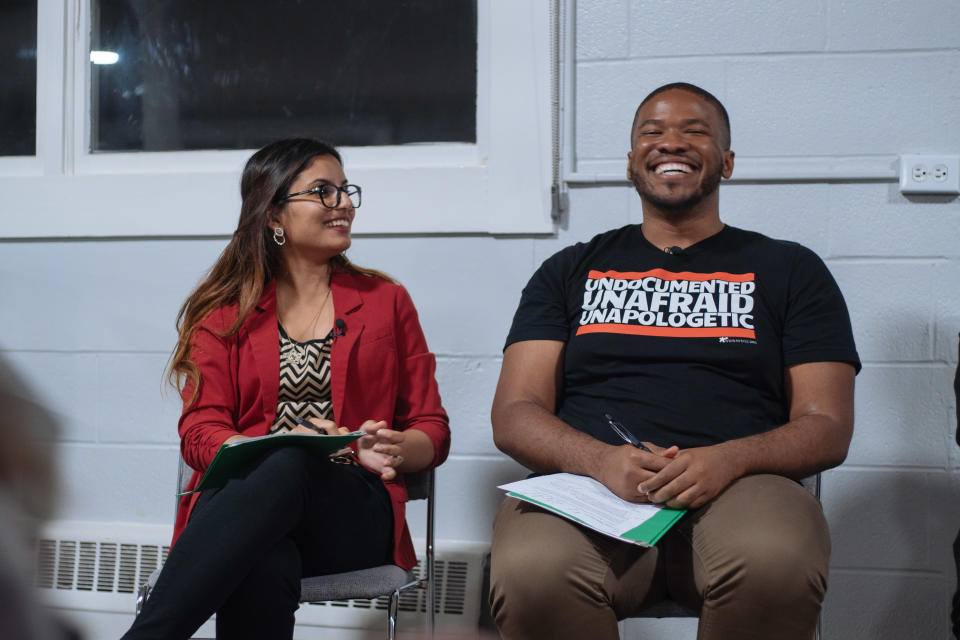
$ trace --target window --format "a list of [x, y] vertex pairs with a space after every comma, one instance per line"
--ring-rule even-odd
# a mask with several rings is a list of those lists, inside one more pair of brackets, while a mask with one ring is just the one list
[[278, 138], [302, 136], [318, 137], [339, 146], [396, 145], [415, 142], [476, 142], [476, 0], [404, 0], [395, 2], [320, 0], [304, 3], [293, 0], [207, 0], [203, 2], [96, 0], [91, 41], [94, 63], [91, 68], [91, 151], [135, 151], [257, 148]]
[[36, 152], [37, 21], [37, 1], [6, 0], [0, 8], [0, 59], [4, 60], [4, 71], [0, 77], [0, 156], [33, 156]]
[[[215, 0], [192, 3], [167, 0], [38, 0], [37, 91], [37, 155], [29, 161], [0, 157], [0, 191], [5, 198], [0, 228], [5, 237], [218, 236], [233, 233], [239, 210], [239, 173], [252, 151], [266, 138], [305, 133], [330, 139], [343, 153], [348, 178], [364, 188], [364, 207], [353, 228], [357, 234], [540, 233], [551, 232], [552, 134], [551, 73], [552, 3], [539, 0], [401, 0], [407, 14], [379, 27], [380, 38], [409, 47], [408, 53], [386, 52], [383, 42], [349, 43], [346, 72], [334, 64], [335, 73], [380, 74], [338, 86], [356, 109], [326, 109], [311, 91], [329, 69], [324, 63], [322, 22], [314, 17], [305, 28], [289, 17], [286, 35], [313, 33], [315, 55], [282, 42], [284, 52], [267, 62], [267, 45], [244, 43], [231, 49], [241, 63], [196, 39], [189, 21], [163, 19], [164, 28], [148, 26], [133, 42], [118, 25], [140, 23], [135, 5], [148, 13], [170, 6], [186, 12], [194, 4], [209, 12], [190, 19], [230, 22], [229, 38], [244, 38], [244, 22], [272, 31], [281, 27], [262, 13], [312, 6], [321, 1], [259, 3], [256, 11], [231, 9], [238, 3]], [[415, 35], [410, 18], [417, 10], [453, 11], [448, 5], [466, 6], [470, 21], [445, 14], [423, 19], [427, 31]], [[208, 80], [195, 86], [219, 89], [204, 97], [162, 76], [173, 69], [184, 76], [204, 73]], [[171, 103], [143, 101], [152, 72], [170, 92]], [[381, 57], [395, 58], [409, 66], [417, 55], [423, 65], [401, 81]], [[171, 53], [173, 62], [155, 72], [148, 69], [150, 47]], [[177, 48], [198, 43], [211, 62], [196, 62]], [[302, 78], [303, 94], [271, 84], [285, 76]], [[376, 112], [383, 95], [399, 99], [400, 105]], [[333, 7], [364, 8], [368, 2], [330, 3]], [[242, 82], [245, 92], [227, 97], [226, 89]], [[395, 3], [371, 2], [368, 15]], [[421, 197], [428, 184], [430, 198]]]

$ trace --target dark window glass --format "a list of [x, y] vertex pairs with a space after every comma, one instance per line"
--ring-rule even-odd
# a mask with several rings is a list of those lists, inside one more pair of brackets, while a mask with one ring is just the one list
[[414, 142], [474, 142], [476, 137], [476, 0], [203, 0], [100, 0], [95, 3], [91, 49], [119, 54], [115, 64], [92, 64], [92, 151], [227, 149], [255, 148], [280, 137], [299, 136], [319, 137], [338, 145], [393, 145]]
[[3, 70], [0, 74], [0, 156], [36, 155], [36, 147], [37, 1], [4, 0], [0, 5], [0, 58]]

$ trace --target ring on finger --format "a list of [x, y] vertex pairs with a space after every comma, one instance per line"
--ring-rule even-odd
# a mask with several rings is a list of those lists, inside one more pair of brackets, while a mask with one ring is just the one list
[[398, 466], [403, 463], [404, 459], [405, 458], [401, 455], [396, 455], [394, 457], [396, 461], [396, 466]]

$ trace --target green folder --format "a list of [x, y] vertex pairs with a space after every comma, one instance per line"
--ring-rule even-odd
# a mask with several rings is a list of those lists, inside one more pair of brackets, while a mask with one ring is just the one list
[[686, 509], [675, 509], [663, 508], [654, 516], [638, 526], [620, 534], [621, 538], [632, 541], [643, 546], [654, 546], [662, 537], [687, 511]]
[[325, 457], [342, 449], [366, 434], [360, 431], [354, 431], [343, 435], [303, 434], [282, 433], [249, 438], [222, 445], [195, 489], [176, 495], [181, 496], [208, 489], [222, 487], [234, 471], [274, 449], [291, 445], [304, 448], [317, 456]]
[[670, 528], [674, 526], [687, 511], [686, 509], [678, 509], [662, 508], [654, 515], [639, 525], [626, 531], [615, 534], [597, 528], [591, 524], [579, 518], [550, 505], [513, 491], [508, 491], [508, 496], [532, 503], [568, 519], [577, 522], [586, 527], [610, 536], [645, 547], [654, 546]]

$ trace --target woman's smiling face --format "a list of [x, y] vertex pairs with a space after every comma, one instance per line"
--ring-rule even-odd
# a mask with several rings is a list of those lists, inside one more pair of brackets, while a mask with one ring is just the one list
[[[303, 251], [311, 253], [318, 252], [325, 254], [328, 259], [348, 249], [351, 243], [351, 228], [356, 211], [349, 197], [340, 192], [339, 204], [335, 207], [325, 206], [318, 193], [306, 193], [287, 199], [279, 208], [271, 220], [271, 227], [278, 226], [283, 227], [286, 243], [284, 250]], [[347, 182], [342, 166], [332, 155], [323, 155], [314, 157], [310, 164], [295, 178], [288, 193], [296, 193], [324, 185], [345, 186]]]

